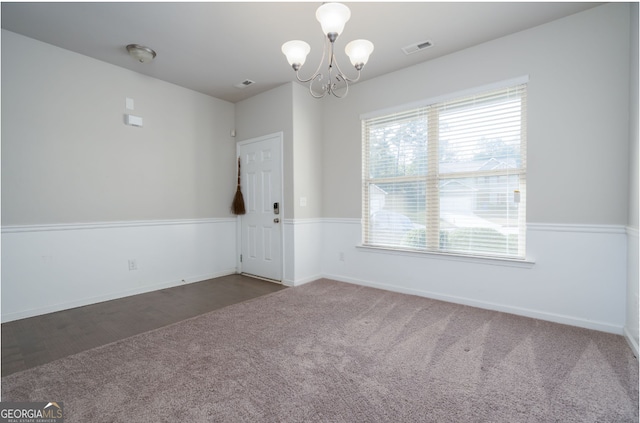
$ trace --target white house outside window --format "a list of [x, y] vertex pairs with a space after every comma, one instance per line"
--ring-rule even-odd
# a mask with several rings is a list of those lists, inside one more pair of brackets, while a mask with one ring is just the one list
[[392, 114], [363, 119], [363, 245], [396, 249], [524, 259], [526, 227], [526, 84], [519, 85], [447, 101], [435, 103]]

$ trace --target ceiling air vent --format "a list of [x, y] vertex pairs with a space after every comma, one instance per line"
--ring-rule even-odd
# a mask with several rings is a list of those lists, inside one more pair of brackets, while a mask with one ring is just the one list
[[255, 81], [247, 79], [233, 86], [240, 88], [244, 88], [250, 85], [255, 84]]
[[403, 52], [407, 55], [412, 54], [425, 49], [432, 47], [433, 43], [429, 40], [425, 40], [427, 41], [418, 42], [402, 48]]

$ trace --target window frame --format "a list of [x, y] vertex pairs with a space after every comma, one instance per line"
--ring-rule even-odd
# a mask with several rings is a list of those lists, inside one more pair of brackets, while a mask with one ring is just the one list
[[[527, 106], [528, 76], [525, 76], [421, 101], [361, 115], [362, 159], [362, 243], [359, 247], [374, 250], [404, 252], [414, 254], [426, 254], [440, 256], [448, 256], [477, 259], [481, 262], [496, 260], [508, 263], [533, 263], [526, 258], [526, 187], [527, 165], [526, 161], [527, 143]], [[520, 156], [521, 162], [519, 168], [466, 171], [442, 173], [440, 169], [440, 160], [438, 149], [440, 143], [439, 130], [439, 116], [441, 103], [454, 102], [467, 97], [516, 88], [524, 85], [521, 106]], [[519, 194], [523, 200], [519, 202], [518, 223], [518, 240], [517, 255], [442, 250], [440, 244], [440, 200], [442, 196], [440, 185], [443, 180], [454, 180], [464, 178], [473, 178], [508, 177], [515, 175], [519, 182]], [[394, 114], [408, 114], [419, 109], [425, 109], [428, 129], [428, 138], [438, 140], [427, 144], [427, 175], [402, 176], [382, 178], [371, 178], [369, 173], [370, 159], [370, 145], [367, 129], [368, 122]], [[426, 248], [416, 248], [376, 244], [369, 242], [371, 224], [370, 201], [370, 187], [372, 183], [380, 183], [402, 182], [427, 183], [427, 196], [434, 191], [437, 195], [429, 197], [431, 201], [426, 204], [425, 213]]]

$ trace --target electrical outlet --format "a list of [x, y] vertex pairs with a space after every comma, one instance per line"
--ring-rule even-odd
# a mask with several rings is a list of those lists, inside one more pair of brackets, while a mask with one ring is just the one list
[[134, 259], [130, 259], [129, 261], [128, 259], [128, 263], [129, 271], [131, 271], [138, 270], [137, 263], [138, 262]]

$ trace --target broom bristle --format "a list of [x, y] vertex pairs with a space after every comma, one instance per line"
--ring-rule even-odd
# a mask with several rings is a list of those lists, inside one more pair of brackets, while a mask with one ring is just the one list
[[232, 205], [232, 212], [237, 215], [242, 215], [246, 213], [244, 201], [240, 188], [241, 187], [238, 187]]
[[237, 186], [237, 190], [234, 197], [232, 205], [232, 213], [236, 215], [243, 215], [246, 213], [244, 201], [241, 190], [240, 180], [241, 178], [241, 173], [240, 169], [241, 165], [241, 159], [242, 158], [238, 157], [238, 173]]

